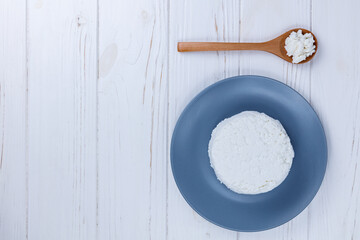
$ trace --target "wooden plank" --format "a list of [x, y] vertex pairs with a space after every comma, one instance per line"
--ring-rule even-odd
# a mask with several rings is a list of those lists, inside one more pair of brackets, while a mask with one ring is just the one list
[[[192, 98], [205, 87], [221, 79], [239, 74], [239, 54], [236, 52], [210, 52], [178, 53], [176, 46], [177, 41], [239, 41], [240, 35], [240, 1], [235, 0], [211, 1], [202, 0], [198, 1], [170, 1], [170, 31], [169, 52], [170, 56], [169, 63], [170, 70], [169, 77], [169, 141], [171, 138], [172, 132], [178, 117], [182, 111]], [[168, 233], [169, 239], [236, 239], [236, 232], [225, 230], [207, 221], [198, 215], [185, 201], [178, 190], [174, 181], [170, 167], [168, 168], [169, 182], [168, 217], [169, 224], [168, 227]]]
[[167, 165], [167, 100], [168, 70], [167, 41], [168, 23], [167, 0], [113, 1], [101, 0], [99, 6], [100, 57], [99, 94], [99, 123], [98, 127], [99, 141], [99, 239], [165, 239], [167, 232], [167, 205], [166, 200], [167, 175], [166, 171]]
[[76, 0], [52, 1], [32, 0], [28, 2], [29, 14], [28, 22], [29, 30], [28, 36], [29, 82], [29, 239], [95, 239], [96, 235], [96, 122], [97, 38], [97, 5], [95, 0], [89, 1]]
[[0, 239], [25, 239], [27, 236], [27, 158], [26, 152], [27, 146], [26, 124], [27, 116], [27, 107], [26, 86], [27, 88], [26, 69], [26, 2], [22, 0], [14, 1], [0, 1], [0, 98], [0, 214]]
[[[360, 6], [360, 2], [351, 0], [339, 2], [332, 0], [325, 5], [313, 0], [313, 29], [319, 40], [320, 51], [312, 66], [312, 80], [311, 84], [312, 94], [312, 103], [319, 114], [327, 134], [329, 156], [327, 170], [323, 184], [318, 195], [310, 206], [311, 214], [309, 218], [309, 239], [360, 239], [360, 175], [359, 171], [360, 125], [360, 107], [359, 103], [360, 93], [360, 74], [359, 70], [360, 64], [359, 58], [360, 50], [359, 41], [360, 29], [353, 26], [360, 21], [360, 17], [357, 10]], [[332, 36], [336, 32], [337, 37]]]

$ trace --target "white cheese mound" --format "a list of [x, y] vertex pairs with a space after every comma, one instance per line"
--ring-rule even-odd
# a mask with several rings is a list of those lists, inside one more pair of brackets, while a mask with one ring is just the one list
[[293, 63], [298, 63], [304, 60], [315, 52], [315, 48], [316, 46], [314, 45], [315, 41], [312, 34], [310, 33], [302, 34], [302, 30], [298, 30], [298, 32], [293, 31], [286, 39], [285, 42], [285, 48], [287, 52], [287, 55], [291, 57], [292, 55]]
[[208, 150], [211, 166], [214, 170], [219, 181], [236, 193], [249, 194], [257, 194], [267, 192], [273, 189], [282, 183], [287, 176], [290, 170], [294, 156], [294, 152], [288, 136], [285, 130], [279, 121], [272, 118], [265, 114], [254, 111], [244, 111], [220, 122], [213, 131], [211, 137]]

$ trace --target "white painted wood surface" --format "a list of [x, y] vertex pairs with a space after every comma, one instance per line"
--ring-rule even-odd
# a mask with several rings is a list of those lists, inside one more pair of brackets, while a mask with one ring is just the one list
[[[334, 1], [290, 0], [184, 0], [180, 1], [160, 0], [64, 0], [60, 1], [40, 0], [0, 0], [0, 240], [25, 239], [208, 239], [254, 240], [267, 239], [355, 240], [360, 238], [360, 174], [358, 169], [360, 141], [360, 55], [359, 2], [355, 0]], [[169, 160], [169, 143], [176, 120], [188, 102], [205, 87], [224, 78], [241, 74], [252, 74], [272, 77], [290, 85], [310, 101], [322, 120], [328, 139], [329, 155], [327, 171], [322, 187], [308, 208], [293, 220], [275, 229], [257, 233], [239, 233], [223, 229], [208, 222], [195, 213], [186, 203], [178, 191], [172, 176]], [[266, 53], [256, 52], [229, 52], [177, 53], [176, 46], [177, 41], [260, 41], [270, 39], [293, 27], [302, 27], [312, 29], [319, 41], [319, 52], [311, 64], [293, 65]]]

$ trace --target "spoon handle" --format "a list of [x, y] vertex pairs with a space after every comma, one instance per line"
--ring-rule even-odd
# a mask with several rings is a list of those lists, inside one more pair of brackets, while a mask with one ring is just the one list
[[268, 51], [269, 49], [269, 42], [257, 43], [232, 43], [210, 42], [179, 42], [178, 45], [178, 51], [181, 52], [205, 51], [219, 51], [240, 50], [253, 50]]

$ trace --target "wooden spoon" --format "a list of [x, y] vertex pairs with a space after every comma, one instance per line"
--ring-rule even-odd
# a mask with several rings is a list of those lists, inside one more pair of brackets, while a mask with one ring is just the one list
[[318, 46], [316, 36], [308, 30], [300, 28], [296, 28], [288, 31], [287, 32], [272, 40], [266, 42], [256, 43], [231, 43], [209, 42], [178, 42], [178, 51], [181, 52], [206, 51], [218, 51], [241, 50], [254, 50], [265, 51], [274, 54], [283, 59], [291, 63], [292, 63], [292, 57], [289, 57], [285, 49], [285, 39], [289, 36], [291, 32], [295, 31], [302, 30], [303, 34], [307, 33], [311, 33], [313, 36], [315, 41], [314, 46], [315, 44], [315, 52], [310, 56], [298, 64], [305, 63], [309, 61], [313, 58], [317, 51]]

